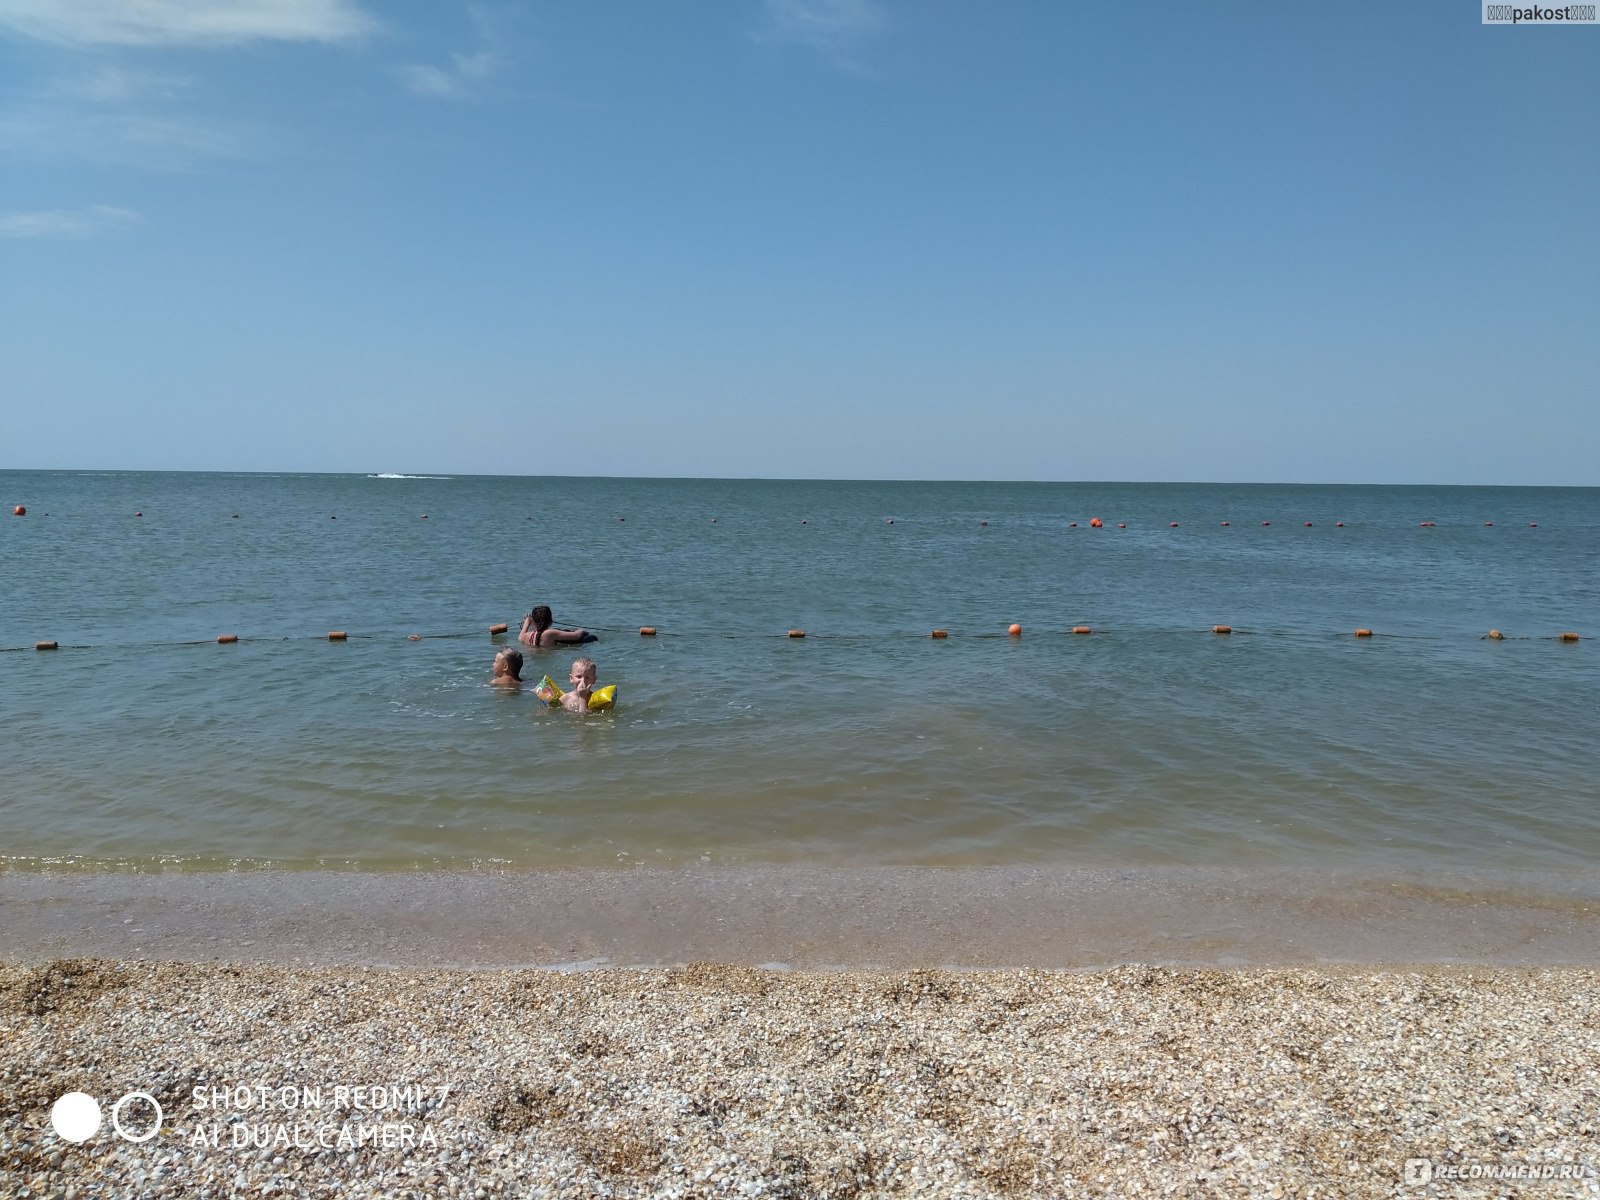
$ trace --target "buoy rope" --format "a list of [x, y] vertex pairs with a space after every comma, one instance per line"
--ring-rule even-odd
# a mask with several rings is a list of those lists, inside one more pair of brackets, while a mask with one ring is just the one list
[[[1451, 635], [1399, 633], [1368, 629], [1332, 631], [1224, 626], [1145, 629], [1118, 628], [1080, 623], [1057, 628], [1028, 629], [1027, 638], [1063, 636], [1075, 641], [1082, 637], [1177, 637], [1203, 634], [1212, 637], [1261, 637], [1279, 639], [1343, 639], [1439, 642], [1455, 640]], [[919, 633], [902, 630], [872, 633], [814, 632], [800, 629], [738, 632], [686, 629], [677, 631], [656, 627], [621, 627], [585, 626], [590, 630], [617, 635], [642, 635], [652, 639], [690, 637], [699, 640], [795, 640], [845, 642], [881, 642], [888, 638], [911, 636], [924, 640], [1020, 641], [1024, 635], [1004, 628], [961, 633], [945, 628]], [[55, 650], [146, 649], [304, 641], [380, 641], [399, 636], [410, 641], [460, 640], [485, 637], [482, 630], [397, 634], [342, 632], [309, 635], [252, 636], [227, 634], [211, 638], [175, 641], [119, 642], [113, 644], [38, 642], [32, 645], [0, 646], [0, 653], [33, 650]], [[1511, 635], [1495, 630], [1477, 636], [1474, 640], [1579, 642], [1585, 639], [1571, 632], [1542, 635]], [[514, 644], [514, 635], [494, 632], [488, 636], [492, 645]]]

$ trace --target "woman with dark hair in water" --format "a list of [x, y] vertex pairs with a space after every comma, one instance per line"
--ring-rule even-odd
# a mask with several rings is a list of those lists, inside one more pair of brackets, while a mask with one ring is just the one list
[[523, 620], [518, 639], [523, 644], [536, 649], [567, 643], [573, 644], [590, 642], [597, 640], [594, 635], [583, 629], [567, 629], [554, 626], [551, 610], [547, 605], [535, 606]]

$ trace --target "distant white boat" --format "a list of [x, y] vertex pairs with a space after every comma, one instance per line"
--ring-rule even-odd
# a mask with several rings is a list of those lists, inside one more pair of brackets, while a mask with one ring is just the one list
[[452, 478], [445, 476], [421, 475], [412, 475], [396, 473], [375, 473], [367, 475], [368, 478], [381, 479], [429, 479], [438, 480]]

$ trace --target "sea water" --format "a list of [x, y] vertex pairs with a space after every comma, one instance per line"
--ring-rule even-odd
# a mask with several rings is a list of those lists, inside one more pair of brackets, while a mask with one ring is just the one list
[[[205, 870], [234, 866], [359, 871], [785, 864], [835, 868], [1051, 866], [1221, 869], [1593, 873], [1600, 846], [1600, 659], [1595, 640], [1557, 641], [1564, 630], [1600, 636], [1600, 490], [1544, 488], [673, 480], [80, 472], [0, 472], [0, 857], [14, 869]], [[488, 686], [496, 622], [516, 623], [536, 603], [600, 635], [586, 652], [620, 695], [614, 712], [582, 718]], [[528, 653], [524, 677], [565, 679], [575, 648]]]

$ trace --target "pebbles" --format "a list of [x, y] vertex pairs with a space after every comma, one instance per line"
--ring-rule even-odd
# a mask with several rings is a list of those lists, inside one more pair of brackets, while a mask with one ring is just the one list
[[[404, 1196], [627, 1196], [1358, 1195], [1495, 1195], [1531, 1186], [1462, 1182], [1405, 1188], [1405, 1163], [1600, 1165], [1600, 972], [1573, 969], [1183, 970], [1130, 967], [1096, 973], [1014, 972], [777, 973], [721, 966], [575, 972], [402, 972], [71, 961], [0, 968], [0, 1192], [8, 1196]], [[65, 1143], [50, 1128], [49, 1105], [71, 1089], [99, 1097], [108, 1122], [82, 1146]], [[135, 1145], [111, 1131], [109, 1107], [130, 1091], [149, 1091], [165, 1112], [158, 1136]], [[1540, 1187], [1547, 1194], [1600, 1195], [1593, 1176]], [[239, 1130], [281, 1129], [292, 1139], [234, 1145]]]

